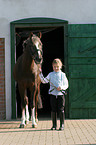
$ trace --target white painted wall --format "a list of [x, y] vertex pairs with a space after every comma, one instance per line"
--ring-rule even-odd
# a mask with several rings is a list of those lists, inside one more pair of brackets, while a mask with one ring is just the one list
[[89, 23], [96, 23], [96, 0], [25, 0], [0, 0], [0, 38], [5, 38], [5, 56], [6, 54], [5, 63], [5, 72], [6, 72], [5, 76], [6, 82], [5, 81], [6, 87], [6, 119], [11, 119], [11, 60], [10, 41], [10, 22], [15, 20], [27, 18], [36, 17], [45, 17], [56, 18], [66, 20], [71, 24], [79, 24], [84, 23], [82, 24]]

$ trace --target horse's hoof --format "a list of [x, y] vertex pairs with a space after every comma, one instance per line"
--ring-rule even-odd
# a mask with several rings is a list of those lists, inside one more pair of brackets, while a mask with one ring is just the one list
[[32, 124], [32, 128], [37, 128], [37, 125], [36, 124]]
[[32, 121], [32, 116], [31, 117], [30, 115], [29, 120]]
[[20, 124], [20, 127], [18, 128], [24, 128], [26, 126], [24, 124]]
[[26, 126], [28, 123], [29, 125], [29, 121], [25, 121]]

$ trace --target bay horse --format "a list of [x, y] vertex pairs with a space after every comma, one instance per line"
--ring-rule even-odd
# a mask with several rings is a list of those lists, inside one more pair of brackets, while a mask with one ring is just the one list
[[[39, 76], [39, 69], [38, 69], [42, 64], [43, 59], [42, 52], [41, 32], [39, 32], [37, 36], [31, 32], [30, 36], [23, 42], [23, 49], [24, 49], [23, 53], [18, 59], [14, 67], [13, 72], [13, 76], [15, 80], [18, 84], [19, 93], [21, 97], [21, 102], [22, 116], [21, 121], [20, 128], [24, 128], [27, 122], [28, 124], [29, 118], [28, 104], [27, 89], [31, 90], [30, 91], [30, 103], [32, 119], [32, 127], [37, 127], [37, 124], [35, 119], [37, 119], [37, 110], [35, 114], [35, 107], [37, 108], [38, 98], [39, 97], [40, 101], [40, 84], [41, 82]], [[41, 106], [42, 106], [42, 102], [41, 102]]]

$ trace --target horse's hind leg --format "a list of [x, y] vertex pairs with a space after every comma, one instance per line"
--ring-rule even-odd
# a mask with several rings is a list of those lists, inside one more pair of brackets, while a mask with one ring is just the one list
[[32, 110], [32, 127], [35, 128], [37, 127], [37, 124], [35, 118], [35, 106]]

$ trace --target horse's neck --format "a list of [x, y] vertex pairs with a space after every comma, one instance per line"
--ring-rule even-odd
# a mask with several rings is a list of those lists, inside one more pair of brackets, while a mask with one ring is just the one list
[[38, 65], [36, 65], [36, 64], [30, 55], [31, 54], [25, 53], [24, 52], [22, 61], [23, 65], [22, 64], [23, 68], [23, 71], [28, 74], [32, 74], [33, 72], [37, 77], [38, 71]]
[[29, 54], [25, 52], [23, 55], [22, 64], [23, 62], [23, 68], [30, 69], [31, 65], [35, 62], [34, 61], [30, 55], [31, 54]]

